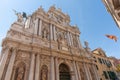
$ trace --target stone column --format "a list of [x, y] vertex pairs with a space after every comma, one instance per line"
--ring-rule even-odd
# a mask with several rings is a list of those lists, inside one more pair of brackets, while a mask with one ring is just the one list
[[54, 63], [54, 57], [51, 56], [51, 69], [50, 76], [50, 80], [55, 80], [55, 71], [54, 68], [55, 70]]
[[55, 73], [56, 77], [55, 80], [59, 80], [59, 70], [58, 59], [59, 58], [55, 57]]
[[91, 74], [89, 69], [87, 65], [86, 66], [87, 72], [89, 76], [89, 80], [92, 80]]
[[7, 71], [5, 77], [5, 79], [3, 80], [10, 80], [11, 78], [12, 73], [15, 60], [16, 54], [16, 50], [15, 48], [12, 52], [12, 53], [9, 64], [8, 65]]
[[34, 23], [35, 25], [34, 32], [32, 33], [37, 34], [38, 28], [38, 23], [39, 19], [37, 18]]
[[70, 38], [71, 44], [73, 47], [73, 41], [72, 34], [70, 32]]
[[67, 38], [69, 45], [71, 45], [70, 36], [69, 32], [67, 32]]
[[40, 58], [39, 54], [37, 54], [36, 62], [36, 66], [35, 70], [36, 68], [35, 73], [35, 80], [39, 80], [39, 75], [40, 69], [39, 71], [40, 67]]
[[74, 70], [75, 74], [75, 80], [79, 80], [78, 77], [78, 75], [76, 67], [75, 61], [73, 61]]
[[87, 80], [91, 80], [90, 79], [87, 68], [85, 64], [86, 63], [83, 63], [84, 69], [87, 76]]
[[36, 54], [32, 53], [31, 58], [30, 70], [29, 75], [29, 79], [27, 80], [35, 80], [33, 79], [34, 77], [34, 71], [35, 59], [35, 55]]
[[95, 66], [96, 65], [92, 65], [92, 69], [93, 69], [96, 80], [100, 80], [99, 76], [98, 75], [97, 70]]
[[82, 47], [80, 43], [79, 36], [77, 36], [77, 40], [78, 42], [79, 48], [83, 48]]
[[78, 75], [78, 80], [81, 80], [80, 72], [79, 67], [77, 62], [76, 64]]
[[56, 35], [56, 31], [55, 26], [53, 27], [54, 33], [54, 40], [56, 41], [57, 40]]
[[41, 28], [42, 30], [42, 20], [40, 19], [39, 23], [38, 27], [39, 25], [39, 35], [43, 34], [42, 33]]
[[52, 27], [53, 27], [51, 23], [50, 26], [50, 39], [53, 40], [53, 32]]
[[9, 52], [10, 54], [10, 49], [8, 48], [1, 54], [3, 54], [2, 58], [0, 62], [0, 80], [1, 80], [4, 69], [6, 62], [8, 58]]

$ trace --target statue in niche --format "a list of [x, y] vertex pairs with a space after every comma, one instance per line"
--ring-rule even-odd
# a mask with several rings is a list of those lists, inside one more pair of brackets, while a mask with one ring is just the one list
[[75, 35], [74, 37], [73, 35], [73, 44], [76, 48], [78, 46], [78, 42]]
[[47, 29], [44, 28], [42, 34], [42, 38], [43, 38], [47, 39], [48, 37], [48, 33]]
[[48, 70], [46, 65], [43, 65], [42, 69], [41, 70], [41, 80], [47, 80], [47, 76]]
[[15, 80], [24, 80], [24, 75], [25, 71], [24, 67], [19, 67], [17, 71], [17, 75]]
[[57, 37], [58, 45], [58, 49], [61, 49], [62, 46], [60, 45], [65, 44], [65, 40], [64, 35], [62, 32], [58, 32], [60, 33], [57, 33]]

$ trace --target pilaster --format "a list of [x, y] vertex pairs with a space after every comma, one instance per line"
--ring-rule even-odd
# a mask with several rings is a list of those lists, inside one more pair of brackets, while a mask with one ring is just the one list
[[35, 80], [33, 79], [34, 77], [34, 71], [35, 59], [35, 54], [33, 52], [31, 55], [31, 62], [30, 66], [29, 79], [27, 80]]
[[39, 73], [40, 69], [39, 71], [40, 67], [39, 69], [40, 63], [40, 57], [38, 53], [37, 55], [36, 62], [35, 75], [35, 80], [39, 80], [39, 75], [40, 75]]
[[37, 34], [38, 28], [38, 23], [39, 19], [37, 18], [35, 21], [35, 25], [34, 32], [32, 33]]
[[16, 55], [16, 51], [18, 50], [14, 49], [12, 52], [12, 53], [9, 64], [7, 70], [5, 77], [5, 80], [10, 80], [12, 75], [13, 68], [15, 60]]
[[79, 80], [78, 77], [77, 69], [75, 61], [73, 61], [73, 63], [75, 74], [75, 80]]
[[55, 73], [56, 77], [55, 80], [59, 80], [59, 70], [58, 59], [59, 58], [55, 57]]
[[89, 76], [87, 68], [85, 63], [83, 63], [84, 68], [86, 76], [87, 76], [87, 80], [91, 80]]
[[[10, 52], [10, 49], [8, 48], [4, 51], [4, 53], [2, 53], [3, 55], [1, 59], [1, 62], [0, 62], [0, 80], [1, 80], [5, 65], [8, 58], [8, 56]], [[3, 51], [2, 52], [3, 52]]]
[[53, 31], [52, 28], [53, 30], [52, 26], [53, 27], [51, 23], [50, 26], [50, 39], [53, 40]]
[[41, 33], [42, 31], [41, 32], [42, 26], [42, 20], [40, 19], [39, 23], [38, 27], [39, 25], [39, 35], [43, 34]]
[[55, 67], [54, 62], [54, 57], [51, 56], [51, 73], [50, 71], [51, 79], [49, 80], [55, 80], [55, 70], [53, 69], [55, 69], [54, 65]]

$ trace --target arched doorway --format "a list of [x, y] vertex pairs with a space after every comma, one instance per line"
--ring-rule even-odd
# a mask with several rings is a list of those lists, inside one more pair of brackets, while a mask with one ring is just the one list
[[65, 64], [61, 63], [63, 64], [60, 64], [59, 69], [59, 75], [60, 77], [59, 76], [60, 80], [71, 80], [69, 67]]

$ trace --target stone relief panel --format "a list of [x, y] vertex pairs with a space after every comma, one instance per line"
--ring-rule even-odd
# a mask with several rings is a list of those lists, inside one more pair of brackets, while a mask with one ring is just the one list
[[56, 33], [57, 31], [56, 35], [57, 33], [57, 39], [58, 45], [58, 49], [62, 50], [63, 48], [64, 45], [65, 47], [64, 46], [65, 50], [69, 50], [66, 48], [68, 46], [67, 37], [67, 32], [66, 32], [62, 30], [57, 28]]
[[42, 38], [48, 40], [49, 40], [50, 34], [49, 36], [50, 32], [50, 24], [43, 21], [42, 26]]
[[12, 30], [10, 30], [9, 32], [8, 30], [7, 37], [20, 41], [29, 42], [31, 42], [31, 37], [29, 36], [27, 36], [23, 33]]
[[40, 76], [40, 80], [48, 80], [48, 69], [47, 65], [42, 65], [41, 69], [40, 73], [41, 71]]
[[74, 47], [78, 47], [78, 41], [76, 36], [74, 35], [72, 35], [73, 39], [72, 37], [73, 41], [73, 45]]
[[41, 55], [40, 57], [41, 65], [45, 65], [49, 66], [50, 64], [50, 57], [49, 56]]
[[15, 70], [14, 79], [15, 80], [24, 80], [25, 76], [26, 66], [24, 63], [19, 63], [16, 68]]
[[60, 14], [58, 15], [51, 12], [49, 13], [48, 14], [50, 19], [51, 19], [56, 22], [56, 23], [61, 24], [63, 23], [63, 19], [61, 15]]

